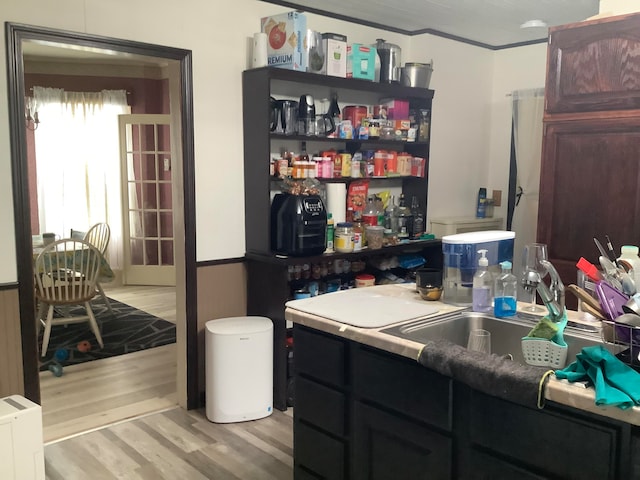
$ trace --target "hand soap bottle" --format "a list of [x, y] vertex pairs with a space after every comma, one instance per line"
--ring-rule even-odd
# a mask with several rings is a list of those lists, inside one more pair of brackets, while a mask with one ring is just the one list
[[491, 273], [488, 269], [488, 260], [486, 255], [488, 251], [485, 248], [477, 251], [480, 255], [478, 262], [478, 267], [473, 277], [472, 300], [472, 308], [474, 312], [490, 312], [492, 308], [493, 290], [494, 279]]
[[502, 273], [495, 279], [494, 315], [497, 317], [507, 317], [516, 315], [517, 299], [517, 278], [511, 273], [512, 263], [508, 261], [501, 262]]

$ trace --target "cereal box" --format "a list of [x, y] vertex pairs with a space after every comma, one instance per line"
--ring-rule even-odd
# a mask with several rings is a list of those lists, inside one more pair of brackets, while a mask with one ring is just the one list
[[304, 71], [306, 70], [306, 58], [303, 45], [307, 29], [306, 24], [306, 16], [302, 13], [295, 11], [285, 13], [262, 18], [261, 21], [261, 31], [267, 34], [267, 42], [268, 66], [272, 66], [281, 68]]

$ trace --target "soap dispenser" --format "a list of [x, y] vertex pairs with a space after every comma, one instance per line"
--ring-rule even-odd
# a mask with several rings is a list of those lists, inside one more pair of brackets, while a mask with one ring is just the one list
[[498, 317], [507, 317], [516, 315], [517, 301], [517, 277], [511, 273], [512, 265], [511, 261], [504, 261], [500, 264], [503, 272], [495, 279], [494, 316]]
[[474, 312], [481, 312], [485, 313], [490, 312], [492, 308], [493, 290], [494, 279], [491, 273], [488, 269], [488, 260], [486, 256], [488, 250], [482, 249], [477, 251], [480, 256], [478, 263], [478, 267], [473, 277], [472, 300], [472, 308]]

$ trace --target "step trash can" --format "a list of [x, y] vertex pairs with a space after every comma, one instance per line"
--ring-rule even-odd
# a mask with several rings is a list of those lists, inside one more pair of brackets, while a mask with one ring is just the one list
[[225, 318], [207, 321], [205, 325], [205, 350], [206, 360], [205, 364], [206, 386], [206, 415], [209, 420], [216, 423], [229, 423], [253, 420], [266, 417], [272, 413], [273, 401], [273, 324], [270, 318], [255, 316]]

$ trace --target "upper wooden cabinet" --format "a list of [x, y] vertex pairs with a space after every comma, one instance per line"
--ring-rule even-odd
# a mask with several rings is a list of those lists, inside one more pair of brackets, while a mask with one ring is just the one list
[[630, 14], [555, 27], [550, 29], [546, 91], [546, 114], [612, 110], [640, 109], [640, 14]]

